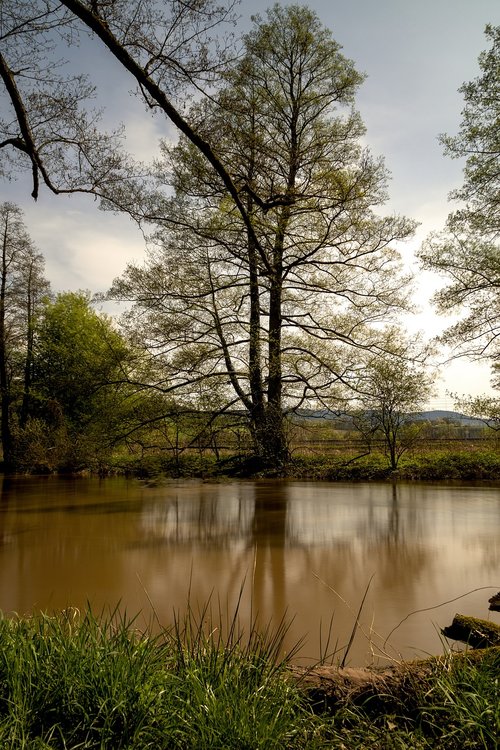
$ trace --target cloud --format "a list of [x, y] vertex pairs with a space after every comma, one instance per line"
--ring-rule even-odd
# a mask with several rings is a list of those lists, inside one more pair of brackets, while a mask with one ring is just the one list
[[[144, 253], [144, 242], [141, 232], [127, 217], [99, 211], [95, 205], [91, 214], [87, 205], [89, 198], [75, 196], [63, 202], [60, 197], [54, 198], [45, 196], [45, 200], [26, 208], [25, 215], [30, 235], [46, 259], [46, 275], [50, 280], [54, 291], [89, 289], [93, 292], [106, 291], [113, 279], [123, 271], [127, 263], [133, 260], [140, 261]], [[51, 203], [53, 199], [58, 201], [58, 211], [47, 211], [42, 203]]]

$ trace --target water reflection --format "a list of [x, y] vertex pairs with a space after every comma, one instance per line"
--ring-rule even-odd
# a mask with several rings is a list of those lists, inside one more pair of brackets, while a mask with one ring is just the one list
[[[54, 478], [3, 478], [0, 506], [0, 610], [25, 613], [38, 609], [58, 610], [70, 605], [84, 607], [89, 601], [96, 610], [121, 603], [132, 614], [142, 609], [147, 620], [153, 603], [156, 616], [164, 623], [171, 621], [173, 611], [184, 609], [189, 591], [192, 605], [201, 607], [211, 596], [216, 608], [235, 607], [245, 581], [240, 613], [244, 621], [258, 614], [262, 622], [279, 621], [285, 612], [293, 618], [288, 647], [305, 634], [308, 642], [301, 655], [315, 659], [319, 656], [320, 622], [328, 623], [333, 615], [334, 636], [340, 647], [347, 642], [361, 598], [372, 575], [372, 581], [361, 620], [363, 631], [357, 634], [350, 663], [364, 663], [373, 649], [377, 653], [388, 632], [411, 611], [433, 606], [480, 586], [500, 587], [498, 524], [500, 517], [499, 488], [434, 485], [336, 484], [305, 482], [173, 482], [156, 487], [125, 480], [61, 480]], [[441, 651], [437, 627], [449, 623], [456, 609], [486, 618], [489, 592], [477, 592], [459, 603], [410, 617], [391, 639], [391, 654], [414, 655], [414, 651]]]

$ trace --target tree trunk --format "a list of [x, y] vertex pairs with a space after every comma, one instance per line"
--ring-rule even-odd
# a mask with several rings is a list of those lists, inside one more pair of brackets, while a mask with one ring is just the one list
[[279, 471], [285, 467], [288, 462], [290, 457], [285, 430], [285, 419], [283, 414], [281, 408], [277, 408], [271, 404], [267, 404], [261, 421], [254, 423], [253, 429], [254, 445], [256, 454], [263, 469], [270, 469]]
[[26, 295], [26, 352], [24, 364], [24, 384], [22, 401], [19, 420], [20, 425], [22, 428], [26, 425], [30, 411], [31, 389], [33, 373], [34, 345], [34, 306], [33, 277], [34, 271], [32, 262], [28, 271]]
[[280, 264], [271, 283], [269, 310], [269, 343], [268, 347], [269, 365], [267, 403], [263, 422], [259, 427], [259, 440], [265, 461], [271, 467], [279, 470], [285, 466], [289, 459], [289, 452], [285, 432], [285, 423], [282, 405], [282, 390], [281, 335], [282, 321], [281, 317], [282, 293], [281, 264]]
[[0, 426], [3, 455], [3, 468], [4, 472], [8, 472], [12, 471], [14, 464], [12, 437], [10, 425], [10, 394], [7, 363], [7, 338], [5, 320], [6, 290], [7, 276], [7, 254], [8, 232], [8, 220], [5, 225], [2, 248], [0, 287], [0, 401], [1, 415]]
[[274, 469], [282, 469], [289, 461], [290, 455], [285, 432], [285, 419], [283, 413], [282, 397], [283, 389], [282, 358], [283, 274], [283, 258], [285, 238], [291, 214], [290, 207], [293, 201], [297, 168], [297, 156], [296, 111], [292, 117], [290, 140], [290, 161], [288, 171], [286, 194], [287, 202], [282, 208], [277, 225], [272, 258], [272, 272], [270, 276], [269, 305], [268, 376], [267, 405], [262, 437], [265, 458]]

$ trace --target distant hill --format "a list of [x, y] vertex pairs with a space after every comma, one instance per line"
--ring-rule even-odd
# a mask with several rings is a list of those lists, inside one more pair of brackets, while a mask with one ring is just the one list
[[[444, 421], [472, 427], [484, 427], [484, 422], [478, 419], [469, 417], [458, 412], [445, 410], [430, 410], [414, 414], [414, 420], [436, 422]], [[295, 414], [296, 417], [307, 420], [333, 420], [344, 421], [348, 424], [351, 420], [348, 414], [330, 411], [326, 409], [319, 410], [305, 409], [300, 409]]]
[[433, 422], [440, 421], [445, 421], [457, 423], [464, 425], [476, 427], [483, 427], [485, 423], [481, 420], [476, 418], [469, 417], [458, 412], [443, 410], [431, 410], [419, 413], [415, 415], [415, 420], [425, 420]]

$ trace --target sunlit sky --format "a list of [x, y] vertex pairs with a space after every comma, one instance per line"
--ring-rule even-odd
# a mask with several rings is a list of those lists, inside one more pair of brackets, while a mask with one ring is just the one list
[[[486, 23], [500, 24], [500, 2], [494, 0], [348, 0], [312, 0], [308, 3], [343, 47], [343, 52], [368, 76], [356, 100], [367, 128], [366, 142], [374, 154], [384, 156], [392, 177], [387, 211], [404, 214], [421, 222], [415, 238], [402, 249], [406, 260], [412, 264], [413, 253], [430, 231], [441, 229], [452, 206], [446, 198], [451, 190], [461, 184], [463, 162], [444, 157], [437, 138], [440, 133], [457, 133], [463, 101], [458, 86], [478, 75], [477, 55], [488, 46], [484, 33]], [[23, 208], [29, 233], [46, 259], [46, 271], [55, 291], [85, 289], [96, 292], [105, 290], [130, 260], [142, 261], [145, 243], [136, 227], [126, 217], [100, 212], [96, 203], [88, 197], [56, 197], [43, 190], [36, 204], [30, 198], [31, 187], [27, 175], [14, 183], [0, 183], [0, 200], [12, 200]], [[106, 120], [111, 126], [124, 121], [127, 131], [127, 146], [137, 158], [154, 158], [160, 137], [174, 137], [173, 127], [163, 118], [152, 119], [136, 97], [130, 96], [131, 84], [104, 49], [82, 49], [68, 53], [68, 58], [77, 55], [82, 68], [100, 85], [101, 101], [107, 103]], [[448, 392], [476, 394], [489, 390], [489, 371], [486, 366], [461, 362], [445, 366], [433, 408], [453, 408]], [[437, 277], [419, 272], [416, 298], [422, 312], [407, 324], [412, 331], [421, 328], [428, 337], [440, 332], [447, 322], [434, 313], [427, 302], [430, 294], [441, 282]], [[240, 28], [248, 28], [251, 13], [264, 12], [270, 2], [242, 0]]]

